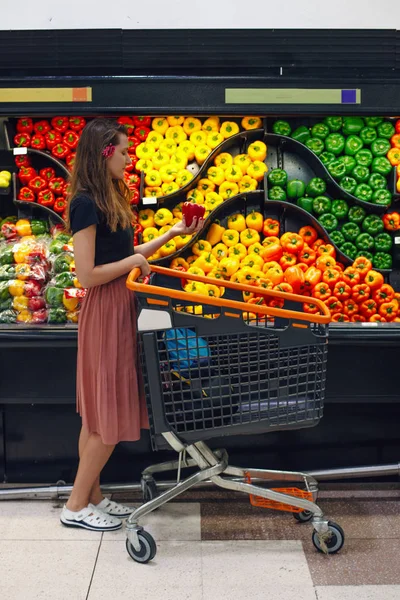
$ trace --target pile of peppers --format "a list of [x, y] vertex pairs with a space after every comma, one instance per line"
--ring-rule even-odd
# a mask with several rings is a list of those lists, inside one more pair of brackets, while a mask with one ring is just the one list
[[391, 144], [391, 148], [387, 154], [387, 158], [392, 166], [396, 168], [396, 191], [400, 196], [400, 119], [398, 119], [395, 124], [395, 133], [390, 140]]

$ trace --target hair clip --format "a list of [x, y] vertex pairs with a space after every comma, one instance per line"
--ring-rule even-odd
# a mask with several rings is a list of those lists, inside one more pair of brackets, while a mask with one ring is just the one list
[[115, 145], [114, 145], [111, 143], [110, 143], [103, 149], [102, 153], [103, 157], [108, 158], [109, 158], [114, 154], [115, 150]]

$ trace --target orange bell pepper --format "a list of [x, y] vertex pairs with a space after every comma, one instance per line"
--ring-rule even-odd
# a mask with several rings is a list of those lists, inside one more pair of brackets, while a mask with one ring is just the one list
[[355, 285], [359, 284], [361, 280], [361, 276], [359, 272], [356, 268], [352, 267], [347, 267], [343, 272], [342, 277], [343, 281], [347, 283], [350, 287], [354, 287]]
[[318, 250], [318, 249], [320, 246], [325, 244], [325, 241], [322, 239], [318, 239], [313, 243], [312, 248], [316, 253]]
[[314, 297], [323, 301], [328, 300], [329, 297], [330, 299], [331, 294], [331, 290], [329, 286], [326, 282], [323, 281], [316, 284], [312, 293], [313, 297]]
[[299, 262], [302, 262], [307, 264], [308, 265], [314, 264], [316, 260], [316, 252], [313, 250], [307, 245], [305, 245], [298, 255], [298, 258]]
[[396, 212], [391, 212], [393, 213], [388, 213], [383, 216], [383, 220], [385, 229], [388, 231], [395, 231], [399, 229], [400, 227], [400, 214]]
[[297, 253], [301, 251], [304, 246], [304, 241], [302, 237], [296, 233], [288, 232], [283, 235], [280, 240], [282, 245], [283, 249], [289, 252], [293, 252]]
[[285, 270], [289, 267], [295, 265], [297, 261], [296, 255], [292, 254], [293, 253], [284, 252], [282, 256], [279, 261], [279, 263], [281, 266], [283, 270]]
[[365, 277], [365, 282], [373, 291], [377, 288], [382, 286], [384, 282], [384, 279], [382, 274], [374, 270], [370, 270]]
[[279, 242], [274, 240], [273, 238], [267, 238], [271, 242], [268, 244], [265, 239], [263, 243], [264, 248], [261, 253], [262, 258], [267, 261], [270, 260], [279, 260], [283, 254], [283, 249]]
[[385, 318], [382, 316], [378, 314], [374, 314], [369, 318], [369, 322], [387, 322]]
[[[395, 293], [393, 287], [388, 284], [384, 284], [379, 288], [375, 289], [372, 296], [373, 300], [379, 305], [386, 302], [390, 302], [395, 299]], [[397, 298], [396, 301], [397, 303]]]
[[396, 166], [400, 165], [400, 147], [398, 148], [395, 147], [388, 151], [387, 157], [390, 162], [392, 166]]
[[289, 283], [285, 282], [282, 283], [277, 285], [275, 285], [273, 289], [281, 292], [288, 293], [293, 293], [293, 289], [291, 285]]
[[322, 244], [318, 246], [317, 254], [320, 255], [327, 254], [335, 258], [336, 254], [336, 251], [333, 245], [329, 244]]
[[299, 234], [303, 239], [305, 243], [306, 244], [311, 247], [313, 243], [317, 240], [318, 236], [317, 231], [311, 226], [304, 226], [299, 230]]
[[335, 268], [336, 264], [336, 260], [331, 256], [328, 254], [324, 254], [317, 257], [316, 264], [317, 268], [322, 270], [323, 271], [330, 269]]
[[270, 267], [265, 273], [265, 277], [268, 279], [275, 285], [282, 283], [284, 279], [284, 275], [283, 271], [280, 266], [276, 267]]
[[304, 262], [297, 262], [296, 265], [297, 266], [305, 273], [308, 269], [310, 265], [309, 265]]
[[341, 273], [340, 271], [336, 269], [329, 268], [325, 270], [324, 269], [322, 278], [324, 283], [327, 283], [332, 289], [337, 282], [341, 280]]
[[393, 148], [399, 148], [400, 150], [400, 133], [397, 133], [391, 137], [390, 141]]
[[332, 322], [350, 322], [350, 319], [346, 314], [342, 313], [335, 313], [332, 317]]
[[309, 288], [313, 289], [320, 281], [322, 277], [322, 271], [319, 269], [313, 266], [311, 266], [307, 271], [305, 274], [304, 285], [306, 289]]
[[264, 221], [263, 228], [263, 234], [266, 236], [279, 236], [280, 229], [280, 225], [279, 221], [271, 218], [269, 218]]
[[298, 293], [303, 286], [305, 279], [305, 275], [303, 271], [296, 265], [290, 267], [286, 269], [284, 276], [285, 277], [285, 281], [291, 285], [294, 292]]
[[308, 302], [303, 304], [303, 311], [309, 314], [317, 314], [319, 311], [319, 309], [316, 304], [311, 303], [313, 302]]
[[370, 260], [364, 257], [359, 257], [354, 261], [352, 266], [358, 270], [360, 272], [361, 278], [364, 278], [367, 274], [372, 268], [372, 264]]

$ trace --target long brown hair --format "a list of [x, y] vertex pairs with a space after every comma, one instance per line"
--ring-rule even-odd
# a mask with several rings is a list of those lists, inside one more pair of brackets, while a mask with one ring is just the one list
[[94, 119], [86, 125], [79, 140], [74, 165], [69, 184], [69, 201], [67, 213], [67, 227], [70, 232], [70, 203], [77, 196], [81, 194], [88, 194], [94, 201], [99, 209], [104, 215], [105, 221], [113, 232], [119, 227], [124, 228], [129, 226], [132, 220], [132, 213], [130, 207], [130, 191], [124, 180], [113, 180], [106, 164], [106, 160], [102, 154], [103, 149], [110, 144], [116, 145], [120, 144], [120, 134], [128, 135], [125, 127], [115, 121], [108, 119]]

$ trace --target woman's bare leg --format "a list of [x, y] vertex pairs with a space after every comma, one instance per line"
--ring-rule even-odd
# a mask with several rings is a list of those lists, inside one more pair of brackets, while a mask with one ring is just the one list
[[[103, 499], [104, 497], [101, 491], [100, 484], [100, 474], [96, 480], [91, 490], [89, 498], [89, 502], [95, 505], [99, 504]], [[85, 447], [90, 436], [90, 434], [87, 429], [82, 426], [79, 439], [79, 458], [81, 458]]]

